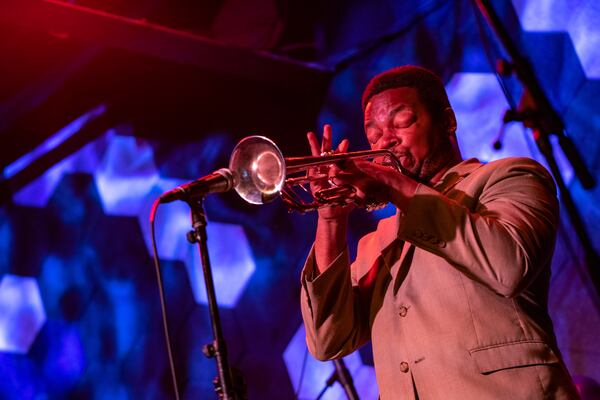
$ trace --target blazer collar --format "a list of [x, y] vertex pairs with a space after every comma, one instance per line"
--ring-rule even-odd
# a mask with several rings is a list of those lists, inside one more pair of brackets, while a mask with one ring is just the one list
[[[433, 187], [436, 190], [441, 193], [445, 193], [455, 186], [459, 182], [471, 173], [483, 165], [477, 158], [471, 158], [461, 162], [449, 169]], [[371, 250], [375, 250], [375, 254], [379, 255], [394, 242], [397, 238], [402, 218], [399, 210], [397, 210], [395, 215], [380, 220], [378, 224], [376, 237], [377, 248]]]
[[448, 170], [442, 177], [433, 187], [436, 190], [441, 193], [445, 193], [474, 171], [479, 168], [483, 165], [478, 159], [474, 158], [470, 158], [459, 163]]

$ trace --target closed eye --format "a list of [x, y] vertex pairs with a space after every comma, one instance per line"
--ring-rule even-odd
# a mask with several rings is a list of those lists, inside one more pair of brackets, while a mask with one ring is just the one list
[[367, 128], [366, 133], [367, 138], [370, 143], [373, 144], [377, 143], [382, 136], [383, 134], [382, 130], [374, 128]]
[[410, 109], [405, 108], [395, 113], [393, 120], [393, 127], [396, 129], [402, 129], [410, 127], [416, 120], [416, 114]]

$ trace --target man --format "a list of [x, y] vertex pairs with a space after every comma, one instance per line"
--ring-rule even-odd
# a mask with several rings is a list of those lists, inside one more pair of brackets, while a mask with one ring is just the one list
[[[331, 172], [333, 184], [352, 184], [363, 201], [391, 202], [398, 208], [395, 216], [380, 221], [377, 230], [360, 239], [355, 262], [349, 267], [346, 232], [351, 206], [320, 209], [315, 242], [302, 273], [301, 301], [309, 351], [321, 361], [345, 356], [371, 340], [381, 399], [572, 399], [578, 396], [559, 353], [547, 309], [550, 266], [558, 220], [558, 205], [553, 181], [545, 169], [531, 159], [513, 158], [483, 164], [475, 159], [462, 160], [455, 136], [456, 121], [441, 80], [428, 70], [407, 65], [380, 74], [369, 83], [363, 95], [364, 127], [372, 149], [389, 149], [401, 160], [402, 172], [368, 161], [348, 162]], [[313, 156], [331, 151], [331, 127], [325, 127], [321, 145], [314, 134], [307, 135]], [[336, 151], [345, 152], [349, 143], [343, 140]], [[321, 181], [313, 190], [328, 185]]]

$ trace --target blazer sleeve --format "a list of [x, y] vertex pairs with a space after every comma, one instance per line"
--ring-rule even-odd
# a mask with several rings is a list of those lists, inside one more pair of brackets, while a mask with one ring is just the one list
[[399, 237], [443, 258], [466, 275], [505, 297], [513, 297], [521, 293], [538, 274], [551, 260], [558, 221], [558, 204], [554, 182], [544, 167], [533, 160], [525, 158], [512, 158], [486, 165], [491, 171], [473, 196], [477, 197], [474, 207], [469, 208], [425, 185], [419, 185], [414, 196], [411, 200], [399, 228]]
[[369, 319], [363, 315], [358, 287], [352, 284], [348, 250], [344, 250], [332, 263], [326, 270], [313, 279], [315, 267], [314, 250], [313, 245], [301, 275], [301, 310], [306, 332], [306, 337], [308, 348], [312, 355], [319, 360], [327, 360], [342, 357], [354, 351], [366, 342], [370, 336], [368, 323]]

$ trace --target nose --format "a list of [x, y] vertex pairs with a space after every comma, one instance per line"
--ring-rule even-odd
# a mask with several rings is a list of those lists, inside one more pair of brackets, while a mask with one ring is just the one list
[[395, 147], [398, 143], [399, 145], [399, 140], [397, 136], [390, 130], [389, 129], [385, 129], [382, 137], [380, 141], [380, 148], [383, 149], [389, 149]]

